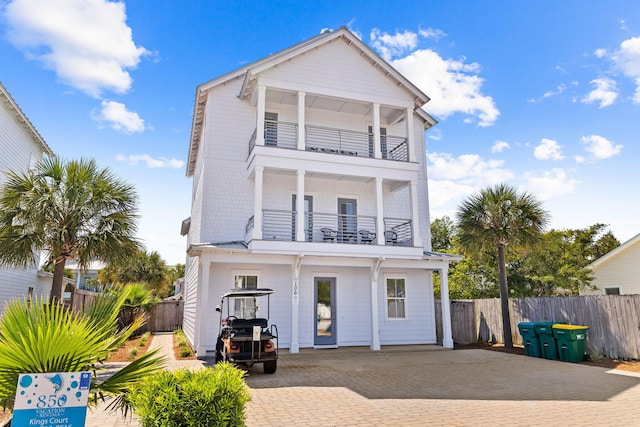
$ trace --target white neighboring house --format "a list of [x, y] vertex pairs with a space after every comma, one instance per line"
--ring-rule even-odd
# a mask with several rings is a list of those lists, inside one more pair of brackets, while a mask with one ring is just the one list
[[[33, 164], [37, 163], [44, 154], [52, 157], [53, 153], [37, 130], [22, 111], [4, 86], [0, 82], [0, 188], [4, 185], [7, 170], [26, 170]], [[0, 268], [0, 313], [4, 308], [6, 302], [14, 298], [37, 296], [48, 298], [51, 286], [52, 278], [51, 273], [39, 272], [37, 268], [20, 269]]]
[[70, 270], [73, 274], [73, 281], [75, 289], [80, 289], [92, 291], [99, 291], [97, 284], [98, 276], [99, 271], [106, 267], [106, 263], [101, 261], [91, 261], [88, 266], [84, 269], [80, 267], [77, 261], [66, 261], [65, 270]]
[[191, 217], [182, 223], [182, 235], [189, 235], [184, 290], [184, 331], [200, 358], [215, 351], [219, 315], [214, 310], [222, 294], [231, 288], [274, 288], [270, 306], [271, 321], [279, 327], [279, 346], [295, 353], [301, 348], [367, 346], [378, 351], [381, 345], [437, 343], [432, 272], [440, 272], [443, 305], [444, 347], [452, 347], [447, 278], [448, 265], [461, 257], [431, 252], [425, 142], [424, 133], [437, 122], [421, 108], [430, 99], [345, 28], [322, 34], [197, 86], [186, 176], [193, 178]]
[[591, 263], [588, 267], [593, 271], [594, 279], [592, 283], [597, 289], [592, 291], [581, 291], [581, 295], [603, 295], [640, 294], [640, 234], [637, 235]]

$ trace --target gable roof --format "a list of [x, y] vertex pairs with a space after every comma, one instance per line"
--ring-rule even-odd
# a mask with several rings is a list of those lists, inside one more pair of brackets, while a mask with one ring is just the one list
[[616, 248], [601, 257], [597, 259], [587, 266], [587, 267], [592, 269], [609, 260], [615, 257], [624, 251], [630, 248], [636, 244], [640, 242], [640, 233], [639, 233]]
[[249, 94], [251, 85], [258, 74], [313, 49], [338, 39], [360, 51], [360, 55], [365, 58], [372, 66], [394, 82], [397, 86], [405, 89], [414, 96], [415, 111], [429, 127], [434, 125], [438, 122], [420, 107], [429, 101], [429, 97], [401, 74], [344, 26], [334, 31], [327, 30], [316, 36], [221, 76], [200, 85], [196, 88], [195, 102], [187, 165], [186, 176], [192, 176], [195, 170], [196, 159], [201, 137], [204, 113], [208, 95], [208, 90], [234, 79], [243, 78], [242, 89], [238, 95], [241, 99]]
[[1, 82], [0, 83], [0, 101], [14, 117], [16, 121], [25, 131], [29, 136], [35, 145], [39, 147], [45, 154], [52, 156], [55, 154], [46, 143], [42, 137], [30, 121], [26, 116]]

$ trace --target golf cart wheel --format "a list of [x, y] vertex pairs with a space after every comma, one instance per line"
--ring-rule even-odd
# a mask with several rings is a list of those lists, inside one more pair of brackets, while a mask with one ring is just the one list
[[272, 360], [274, 361], [267, 361], [263, 363], [263, 367], [265, 375], [266, 374], [273, 374], [276, 372], [277, 368], [277, 360]]
[[219, 337], [216, 345], [215, 358], [215, 363], [218, 363], [223, 361], [224, 359], [222, 353], [222, 349], [224, 344], [220, 338]]

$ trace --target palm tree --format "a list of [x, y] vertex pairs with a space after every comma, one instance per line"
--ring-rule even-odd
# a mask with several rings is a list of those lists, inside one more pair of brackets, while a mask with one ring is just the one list
[[472, 252], [497, 254], [497, 259], [500, 287], [504, 341], [506, 347], [513, 348], [508, 301], [508, 290], [506, 268], [506, 250], [508, 246], [517, 247], [525, 247], [533, 245], [538, 242], [549, 220], [548, 213], [543, 209], [541, 204], [531, 195], [526, 193], [518, 193], [514, 188], [504, 184], [500, 184], [492, 188], [487, 188], [463, 201], [457, 211], [458, 229], [457, 241], [463, 249]]
[[42, 159], [35, 167], [24, 173], [9, 171], [0, 198], [0, 265], [23, 268], [34, 264], [40, 251], [48, 252], [48, 263], [53, 265], [53, 279], [49, 302], [58, 301], [61, 297], [65, 263], [69, 259], [76, 259], [81, 267], [86, 267], [91, 260], [109, 261], [124, 258], [138, 250], [140, 246], [133, 236], [136, 230], [136, 196], [133, 186], [118, 180], [108, 168], [100, 169], [94, 160], [84, 159], [66, 161], [55, 157]]
[[129, 295], [129, 287], [117, 294], [109, 293], [100, 294], [84, 313], [70, 310], [60, 304], [46, 304], [38, 298], [33, 301], [14, 299], [7, 304], [0, 320], [0, 407], [13, 408], [19, 373], [39, 373], [91, 371], [93, 375], [90, 386], [91, 398], [89, 404], [94, 406], [98, 399], [108, 395], [115, 398], [110, 407], [128, 409], [127, 396], [133, 385], [143, 377], [162, 369], [164, 358], [158, 356], [157, 350], [146, 353], [106, 378], [96, 374], [107, 367], [101, 363], [128, 339], [132, 332], [144, 324], [144, 315], [138, 316], [131, 325], [122, 329], [118, 328], [118, 315]]

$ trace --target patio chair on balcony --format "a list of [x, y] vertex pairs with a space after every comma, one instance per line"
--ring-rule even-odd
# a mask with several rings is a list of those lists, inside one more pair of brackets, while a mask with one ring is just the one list
[[395, 245], [398, 243], [397, 237], [397, 233], [392, 230], [388, 230], [384, 232], [386, 244]]
[[374, 233], [368, 230], [359, 230], [360, 238], [362, 244], [370, 244], [374, 241], [376, 237], [376, 233]]
[[325, 227], [320, 229], [320, 230], [323, 234], [323, 242], [334, 242], [337, 237], [337, 231], [330, 228]]

